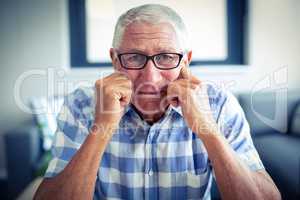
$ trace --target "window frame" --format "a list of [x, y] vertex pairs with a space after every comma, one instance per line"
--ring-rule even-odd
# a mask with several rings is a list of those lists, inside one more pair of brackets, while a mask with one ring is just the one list
[[[226, 5], [227, 13], [227, 58], [223, 60], [192, 60], [190, 66], [201, 65], [241, 65], [245, 64], [245, 52], [244, 48], [245, 44], [245, 30], [248, 0], [227, 0], [227, 7]], [[112, 62], [100, 62], [94, 63], [88, 62], [87, 57], [86, 30], [86, 17], [85, 0], [68, 0], [69, 16], [70, 44], [70, 62], [72, 68], [87, 67], [95, 67], [112, 66]]]

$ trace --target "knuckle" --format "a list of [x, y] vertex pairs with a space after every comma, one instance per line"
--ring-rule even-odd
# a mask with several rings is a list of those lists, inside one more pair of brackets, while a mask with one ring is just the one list
[[129, 80], [128, 79], [127, 83], [129, 87], [132, 87], [133, 85], [133, 83]]
[[172, 89], [176, 84], [176, 82], [171, 82], [170, 84], [169, 82], [168, 89]]
[[113, 87], [106, 85], [102, 87], [104, 93], [113, 93], [114, 91], [114, 87]]
[[96, 88], [99, 88], [101, 85], [101, 80], [99, 79], [100, 80], [96, 80], [95, 85]]

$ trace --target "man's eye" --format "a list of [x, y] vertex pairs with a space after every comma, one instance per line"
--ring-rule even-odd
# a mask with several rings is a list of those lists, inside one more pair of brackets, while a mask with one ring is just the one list
[[158, 58], [158, 60], [163, 61], [171, 61], [175, 58], [173, 57], [175, 56], [169, 55], [165, 54], [167, 55], [160, 55]]
[[141, 56], [139, 55], [131, 55], [127, 57], [126, 60], [130, 62], [139, 61], [141, 60]]

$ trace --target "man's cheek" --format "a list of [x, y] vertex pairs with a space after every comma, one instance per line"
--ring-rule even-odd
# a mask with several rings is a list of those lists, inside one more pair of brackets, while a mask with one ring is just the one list
[[137, 76], [135, 71], [128, 70], [123, 68], [122, 67], [119, 71], [125, 74], [125, 76], [126, 74], [128, 78], [134, 83], [136, 79]]
[[136, 74], [129, 73], [127, 74], [130, 80], [132, 81], [133, 85], [134, 86], [138, 84], [137, 76], [138, 77]]
[[178, 68], [174, 69], [173, 70], [175, 71], [166, 72], [164, 75], [165, 78], [169, 81], [173, 81], [178, 79], [180, 72], [181, 71], [176, 69]]

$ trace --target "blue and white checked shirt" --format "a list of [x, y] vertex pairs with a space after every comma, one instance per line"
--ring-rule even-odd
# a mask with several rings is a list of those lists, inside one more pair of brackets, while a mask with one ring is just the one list
[[[201, 140], [187, 127], [180, 109], [170, 106], [161, 120], [151, 126], [141, 119], [132, 107], [128, 106], [121, 120], [118, 128], [107, 146], [103, 155], [97, 175], [97, 179], [95, 187], [94, 199], [210, 199], [210, 189], [214, 172], [210, 164], [207, 152]], [[79, 88], [65, 98], [65, 102], [57, 119], [58, 127], [52, 148], [53, 158], [48, 167], [45, 177], [53, 177], [62, 171], [87, 137], [89, 128], [93, 125], [95, 101], [93, 88]], [[241, 162], [245, 163], [251, 170], [258, 170], [264, 168], [250, 136], [249, 126], [242, 110], [235, 97], [230, 93], [208, 85], [209, 102], [216, 121], [222, 133], [236, 153]]]

